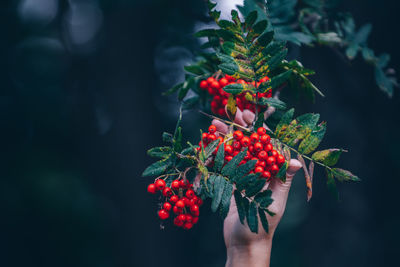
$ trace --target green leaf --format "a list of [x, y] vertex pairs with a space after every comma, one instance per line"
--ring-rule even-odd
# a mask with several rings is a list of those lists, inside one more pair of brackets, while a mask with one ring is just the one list
[[250, 91], [254, 90], [254, 86], [250, 84], [233, 83], [228, 85], [222, 88], [226, 92], [234, 95], [239, 94], [245, 91]]
[[262, 190], [265, 184], [266, 180], [264, 179], [257, 179], [255, 182], [248, 185], [245, 192], [247, 197], [251, 197], [255, 195]]
[[256, 21], [258, 16], [258, 12], [255, 10], [251, 12], [246, 16], [245, 20], [245, 24], [247, 28], [249, 28], [253, 26], [253, 25]]
[[231, 179], [233, 180], [231, 181], [237, 181], [245, 175], [249, 173], [252, 169], [253, 170], [257, 162], [256, 160], [251, 160], [237, 167], [235, 174]]
[[254, 197], [254, 201], [258, 203], [259, 206], [263, 208], [267, 208], [271, 203], [272, 205], [273, 199], [271, 198], [272, 192], [271, 190], [266, 190], [259, 193]]
[[288, 163], [286, 160], [285, 162], [281, 167], [279, 170], [278, 175], [277, 173], [276, 178], [280, 179], [281, 181], [285, 183], [286, 181], [286, 172], [288, 167]]
[[231, 183], [227, 182], [226, 182], [222, 196], [221, 202], [220, 205], [220, 212], [223, 219], [225, 219], [227, 215], [229, 212], [230, 204], [233, 190], [233, 186]]
[[213, 189], [213, 196], [211, 205], [211, 209], [214, 213], [218, 208], [222, 199], [222, 196], [226, 182], [224, 178], [221, 176], [217, 176], [215, 179]]
[[326, 124], [325, 122], [315, 127], [312, 132], [303, 139], [298, 148], [299, 153], [304, 154], [308, 154], [312, 152], [318, 147], [322, 140], [325, 134], [326, 130]]
[[266, 233], [270, 232], [269, 231], [269, 226], [267, 218], [264, 210], [260, 208], [258, 208], [258, 212], [260, 219], [262, 225]]
[[255, 173], [244, 176], [236, 180], [235, 179], [236, 187], [239, 191], [241, 191], [245, 189], [251, 184], [253, 183], [259, 178], [260, 174], [253, 174]]
[[274, 98], [266, 98], [264, 97], [260, 99], [259, 102], [260, 105], [267, 105], [274, 108], [283, 110], [287, 108], [286, 104], [282, 101], [278, 99]]
[[282, 117], [276, 128], [275, 132], [275, 136], [279, 136], [279, 135], [281, 131], [286, 129], [287, 128], [289, 124], [292, 120], [294, 113], [294, 108], [293, 108], [289, 110], [282, 116]]
[[171, 162], [168, 157], [167, 159], [163, 159], [152, 164], [146, 168], [142, 175], [143, 177], [150, 176], [157, 176], [163, 173], [167, 168], [171, 166], [172, 162]]
[[394, 89], [393, 88], [393, 84], [391, 80], [387, 77], [381, 68], [377, 67], [375, 69], [375, 79], [380, 89], [386, 93], [390, 98], [391, 96], [392, 98]]
[[339, 195], [337, 190], [336, 183], [334, 179], [334, 175], [333, 174], [330, 170], [326, 169], [327, 177], [327, 187], [330, 192], [338, 202], [339, 200]]
[[327, 150], [317, 151], [312, 155], [312, 159], [315, 161], [320, 162], [327, 166], [331, 166], [335, 165], [338, 161], [340, 156], [343, 151], [342, 149], [325, 149]]
[[251, 202], [250, 203], [249, 210], [247, 214], [247, 222], [250, 229], [252, 233], [258, 233], [258, 212], [257, 207], [254, 201], [253, 201]]
[[167, 156], [169, 156], [172, 151], [171, 147], [166, 147], [166, 146], [164, 147], [155, 147], [148, 150], [147, 153], [150, 157], [163, 158]]
[[173, 135], [171, 133], [163, 132], [162, 136], [162, 140], [165, 142], [169, 143], [173, 143]]
[[222, 175], [229, 177], [233, 177], [235, 175], [236, 171], [236, 169], [239, 164], [244, 158], [246, 156], [247, 148], [246, 149], [242, 151], [237, 155], [223, 167], [222, 172], [221, 170]]
[[338, 168], [334, 168], [332, 169], [332, 173], [340, 182], [347, 181], [361, 181], [360, 178], [350, 172], [350, 171]]
[[267, 46], [272, 41], [274, 37], [274, 33], [273, 31], [269, 31], [264, 33], [257, 39], [257, 42], [263, 47]]
[[173, 141], [173, 145], [174, 151], [179, 152], [182, 150], [182, 128], [179, 126], [176, 131], [175, 136]]
[[184, 83], [180, 83], [176, 85], [167, 91], [162, 94], [167, 96], [172, 94], [176, 92], [180, 89], [182, 88], [183, 84]]
[[205, 158], [208, 159], [210, 157], [217, 147], [219, 145], [220, 141], [219, 139], [216, 140], [207, 145], [207, 147], [205, 149]]
[[345, 52], [347, 57], [351, 60], [355, 58], [360, 48], [358, 44], [354, 43], [353, 43], [349, 45]]
[[192, 73], [196, 75], [200, 75], [204, 74], [204, 72], [200, 66], [196, 65], [190, 65], [188, 66], [184, 66], [184, 70], [190, 73]]
[[178, 96], [178, 100], [181, 101], [184, 99], [194, 82], [194, 77], [190, 78], [183, 83], [183, 85], [179, 91]]
[[373, 50], [367, 47], [363, 47], [362, 52], [363, 58], [367, 61], [373, 61], [375, 59], [375, 55]]
[[195, 96], [194, 96], [183, 101], [182, 106], [183, 109], [186, 110], [191, 109], [199, 103], [200, 99], [201, 98], [197, 95]]
[[358, 44], [365, 44], [372, 29], [372, 25], [368, 23], [368, 24], [363, 25], [356, 34], [353, 41], [354, 42]]
[[288, 70], [270, 79], [270, 85], [272, 88], [276, 88], [288, 80], [292, 73], [292, 70]]
[[266, 29], [268, 25], [268, 21], [266, 20], [262, 20], [258, 22], [253, 26], [253, 29], [254, 33], [259, 34], [263, 33]]
[[234, 191], [234, 196], [238, 212], [239, 218], [241, 223], [244, 224], [244, 220], [246, 216], [247, 212], [246, 206], [247, 208], [248, 204], [248, 200], [247, 199], [242, 197], [240, 192], [237, 190]]
[[273, 70], [282, 63], [282, 61], [286, 58], [288, 50], [288, 49], [285, 48], [274, 55], [267, 61], [267, 66], [268, 64], [270, 72], [272, 70]]
[[390, 60], [390, 55], [386, 53], [384, 53], [379, 56], [377, 65], [381, 68], [385, 68], [389, 62]]
[[214, 161], [214, 170], [217, 172], [221, 171], [221, 169], [224, 163], [224, 153], [225, 153], [224, 149], [224, 145], [220, 145], [218, 149], [217, 154]]
[[218, 35], [216, 30], [214, 29], [204, 29], [199, 31], [194, 34], [195, 37], [217, 37]]

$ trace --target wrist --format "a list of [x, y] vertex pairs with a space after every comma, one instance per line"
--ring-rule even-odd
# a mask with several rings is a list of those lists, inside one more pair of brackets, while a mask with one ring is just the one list
[[269, 267], [270, 263], [270, 259], [272, 244], [272, 236], [269, 238], [265, 238], [258, 240], [250, 242], [252, 243], [241, 245], [234, 245], [227, 248], [227, 258], [226, 267], [240, 267], [245, 266], [260, 267]]

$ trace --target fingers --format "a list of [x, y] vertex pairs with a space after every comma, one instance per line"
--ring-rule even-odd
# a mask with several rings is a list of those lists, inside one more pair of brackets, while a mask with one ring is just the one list
[[217, 131], [222, 133], [223, 134], [227, 134], [228, 130], [228, 126], [224, 123], [216, 119], [215, 118], [212, 122], [212, 126], [213, 124], [217, 129]]
[[286, 181], [284, 184], [281, 180], [277, 179], [273, 179], [271, 182], [270, 188], [272, 191], [272, 198], [276, 201], [279, 206], [278, 210], [280, 210], [283, 212], [291, 185], [294, 176], [297, 171], [302, 167], [301, 163], [297, 160], [295, 159], [291, 159], [286, 173]]
[[252, 111], [245, 109], [242, 114], [243, 119], [247, 125], [253, 124], [251, 123], [253, 122], [255, 118], [255, 114]]
[[[247, 126], [246, 122], [243, 119], [243, 115], [242, 111], [238, 108], [237, 107], [235, 116], [234, 121], [235, 123], [245, 127]], [[225, 106], [225, 110], [227, 113], [227, 106]]]
[[275, 108], [270, 106], [264, 113], [264, 120], [267, 120], [268, 118], [269, 117], [274, 113], [276, 109]]

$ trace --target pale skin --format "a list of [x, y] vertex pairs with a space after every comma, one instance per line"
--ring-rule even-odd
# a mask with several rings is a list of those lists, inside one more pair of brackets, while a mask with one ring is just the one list
[[[268, 209], [277, 215], [271, 217], [267, 213], [267, 217], [269, 224], [269, 233], [265, 232], [259, 222], [259, 230], [258, 234], [252, 233], [249, 229], [247, 225], [242, 225], [239, 219], [235, 201], [232, 196], [229, 212], [224, 222], [224, 239], [227, 250], [227, 256], [226, 267], [269, 267], [273, 235], [284, 213], [289, 192], [294, 175], [302, 166], [300, 162], [295, 159], [291, 159], [287, 171], [285, 184], [278, 179], [274, 179], [264, 187], [272, 190], [272, 197], [274, 201]], [[238, 109], [235, 117], [234, 122], [242, 126], [246, 127], [254, 121], [255, 114], [248, 110], [242, 112]], [[214, 119], [212, 123], [217, 127], [217, 131], [225, 134], [228, 130], [228, 126], [220, 121]], [[274, 112], [273, 108], [269, 108], [264, 115], [265, 119]]]

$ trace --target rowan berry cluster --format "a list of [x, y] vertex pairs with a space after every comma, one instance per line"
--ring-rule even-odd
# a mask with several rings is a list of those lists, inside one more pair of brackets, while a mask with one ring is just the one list
[[208, 133], [203, 133], [202, 136], [203, 146], [205, 147], [210, 143], [219, 138], [220, 142], [214, 153], [214, 156], [216, 154], [221, 145], [224, 145], [224, 159], [226, 163], [233, 159], [239, 153], [246, 148], [248, 148], [246, 155], [239, 165], [245, 164], [248, 160], [256, 160], [256, 164], [254, 168], [250, 173], [260, 173], [263, 178], [269, 180], [279, 172], [280, 168], [285, 162], [285, 157], [276, 150], [270, 142], [271, 140], [270, 136], [266, 133], [266, 129], [263, 127], [258, 128], [256, 132], [252, 133], [250, 136], [246, 136], [242, 131], [238, 130], [233, 133], [233, 138], [224, 138], [219, 135], [215, 126], [211, 125], [208, 130]]
[[166, 200], [161, 204], [161, 208], [158, 212], [158, 215], [161, 220], [169, 219], [171, 211], [175, 216], [173, 221], [174, 225], [189, 230], [198, 222], [199, 216], [199, 207], [203, 204], [203, 200], [194, 193], [193, 186], [186, 180], [181, 179], [172, 181], [170, 187], [168, 187], [163, 179], [158, 179], [153, 183], [148, 185], [147, 191], [152, 194], [155, 194], [158, 190]]
[[[270, 80], [267, 76], [263, 78], [258, 82], [247, 82], [241, 78], [237, 80], [231, 76], [226, 75], [219, 79], [212, 76], [206, 79], [201, 81], [199, 85], [201, 89], [206, 90], [209, 94], [213, 96], [211, 103], [211, 111], [216, 114], [222, 117], [226, 116], [225, 110], [225, 106], [227, 105], [230, 94], [224, 91], [223, 88], [228, 85], [233, 83], [246, 84], [251, 84], [258, 87], [261, 83]], [[251, 94], [247, 92], [243, 92], [235, 97], [236, 105], [242, 112], [245, 108], [254, 112], [256, 108], [256, 105], [248, 99], [256, 98], [256, 94]], [[270, 98], [272, 95], [271, 89], [267, 92], [258, 94], [259, 98], [263, 97]], [[261, 109], [262, 105], [258, 108]]]

